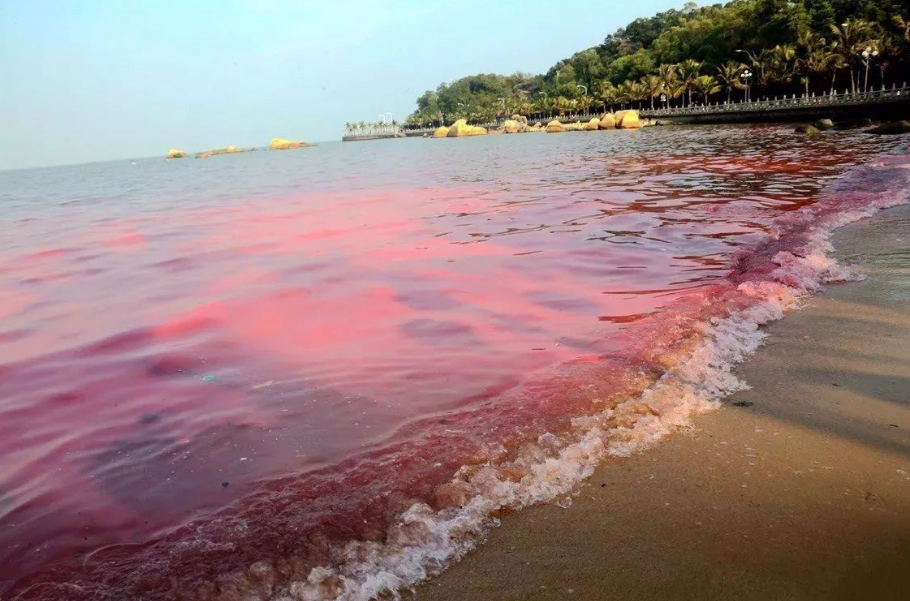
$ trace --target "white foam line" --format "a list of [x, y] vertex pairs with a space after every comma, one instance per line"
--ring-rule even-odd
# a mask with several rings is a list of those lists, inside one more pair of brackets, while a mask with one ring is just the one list
[[437, 511], [422, 503], [415, 504], [391, 527], [385, 542], [351, 542], [336, 552], [335, 565], [313, 568], [308, 578], [260, 598], [275, 601], [367, 601], [381, 595], [401, 599], [398, 591], [431, 577], [469, 552], [498, 521], [493, 515], [503, 508], [517, 509], [536, 503], [556, 500], [562, 507], [570, 504], [572, 491], [607, 457], [623, 457], [649, 448], [675, 430], [689, 426], [692, 415], [718, 407], [723, 397], [748, 387], [731, 372], [734, 366], [756, 351], [766, 335], [759, 327], [783, 317], [784, 311], [798, 307], [806, 296], [818, 290], [824, 283], [853, 277], [831, 257], [830, 234], [837, 228], [872, 215], [880, 209], [906, 203], [906, 194], [870, 199], [867, 206], [825, 216], [817, 204], [819, 220], [811, 226], [807, 243], [794, 252], [781, 252], [773, 259], [778, 266], [765, 281], [740, 283], [738, 291], [748, 303], [747, 307], [703, 325], [702, 338], [688, 357], [670, 369], [642, 395], [596, 415], [574, 419], [574, 439], [568, 442], [548, 433], [521, 449], [513, 462], [462, 469], [452, 482], [441, 487], [436, 497], [449, 507]]

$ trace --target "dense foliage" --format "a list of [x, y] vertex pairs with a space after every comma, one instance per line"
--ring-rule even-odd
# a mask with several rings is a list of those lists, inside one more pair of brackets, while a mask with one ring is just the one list
[[910, 77], [910, 3], [906, 0], [734, 0], [726, 4], [698, 7], [693, 3], [636, 21], [606, 37], [603, 43], [560, 61], [543, 75], [517, 73], [512, 75], [482, 74], [466, 77], [424, 93], [417, 100], [417, 110], [407, 119], [410, 124], [428, 125], [464, 117], [482, 122], [510, 114], [560, 114], [601, 107], [654, 105], [663, 99], [667, 105], [679, 106], [693, 103], [727, 101], [787, 94], [818, 94], [849, 90], [854, 92], [902, 84]]

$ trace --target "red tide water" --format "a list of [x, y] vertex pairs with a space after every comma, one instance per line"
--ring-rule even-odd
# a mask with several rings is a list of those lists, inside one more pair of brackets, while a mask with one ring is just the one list
[[[255, 565], [268, 565], [269, 593], [278, 595], [284, 582], [305, 581], [312, 567], [332, 563], [345, 541], [385, 541], [396, 518], [415, 502], [444, 506], [440, 493], [459, 469], [513, 457], [542, 434], [567, 432], [577, 419], [641, 394], [694, 345], [704, 323], [748, 305], [738, 286], [766, 280], [781, 266], [780, 255], [804, 248], [816, 223], [833, 223], [894, 194], [897, 142], [846, 131], [805, 139], [775, 126], [483, 138], [456, 145], [447, 141], [397, 140], [181, 162], [141, 161], [0, 173], [6, 211], [0, 225], [0, 597], [21, 600], [216, 599], [232, 589], [231, 579]], [[853, 188], [837, 188], [852, 169]]]

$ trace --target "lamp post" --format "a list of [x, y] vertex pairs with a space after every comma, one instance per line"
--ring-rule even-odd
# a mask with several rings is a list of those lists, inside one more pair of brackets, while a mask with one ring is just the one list
[[[753, 73], [747, 68], [742, 76], [744, 79], [746, 86], [746, 103], [751, 101], [750, 87], [749, 89], [748, 79], [752, 77]], [[753, 66], [757, 64], [755, 56], [749, 51], [742, 49], [736, 49], [734, 52], [736, 53], [745, 54], [749, 59]]]
[[751, 71], [747, 67], [740, 76], [744, 83], [745, 87], [745, 99], [746, 103], [751, 102], [750, 86], [749, 81], [753, 75]]
[[877, 49], [873, 49], [872, 47], [866, 47], [861, 54], [865, 62], [865, 77], [863, 89], [864, 93], [868, 92], [869, 71], [871, 59], [877, 57], [879, 53], [878, 53]]

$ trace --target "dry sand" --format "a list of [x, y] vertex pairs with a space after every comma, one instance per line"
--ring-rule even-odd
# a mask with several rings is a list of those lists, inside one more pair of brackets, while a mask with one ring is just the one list
[[910, 207], [901, 207], [839, 231], [834, 240], [840, 258], [869, 276], [866, 281], [832, 286], [811, 300], [809, 307], [769, 326], [770, 341], [737, 372], [753, 389], [730, 397], [721, 410], [695, 418], [693, 432], [677, 434], [648, 453], [605, 463], [582, 489], [571, 507], [539, 506], [506, 516], [484, 546], [415, 592], [421, 601], [720, 599], [879, 599], [910, 600]]

